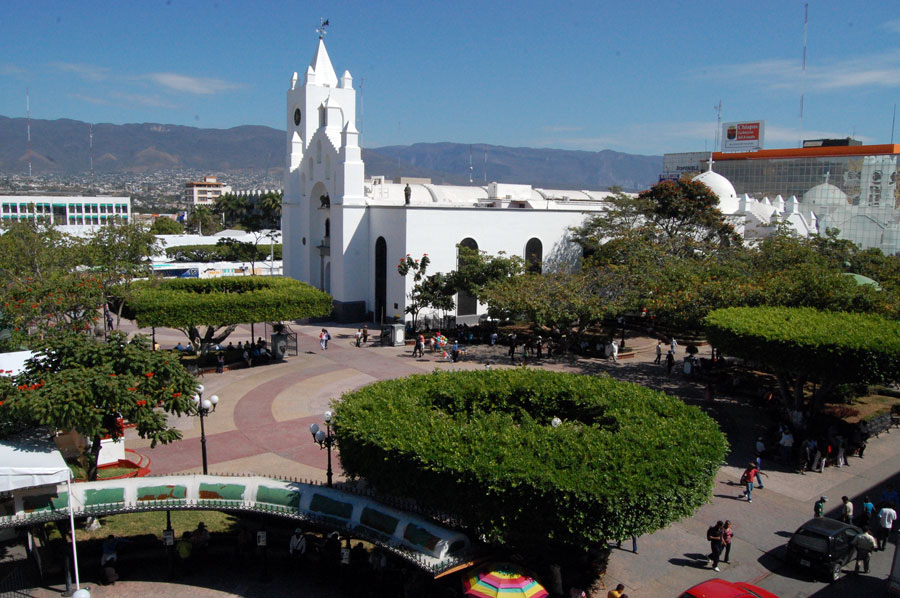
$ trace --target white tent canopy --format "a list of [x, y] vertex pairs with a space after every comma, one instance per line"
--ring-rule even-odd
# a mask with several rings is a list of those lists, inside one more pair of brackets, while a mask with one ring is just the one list
[[52, 441], [35, 433], [28, 435], [0, 441], [0, 491], [11, 491], [16, 489], [68, 482], [70, 471], [61, 454]]

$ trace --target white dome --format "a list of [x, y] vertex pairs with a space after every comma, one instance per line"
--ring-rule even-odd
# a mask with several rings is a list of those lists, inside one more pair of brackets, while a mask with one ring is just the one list
[[739, 208], [739, 201], [734, 187], [728, 179], [717, 173], [710, 170], [700, 174], [692, 179], [692, 182], [700, 182], [706, 185], [719, 199], [719, 210], [724, 214], [732, 214], [737, 212]]
[[803, 196], [802, 203], [825, 207], [845, 207], [850, 204], [848, 196], [836, 186], [826, 182], [824, 182], [809, 189]]

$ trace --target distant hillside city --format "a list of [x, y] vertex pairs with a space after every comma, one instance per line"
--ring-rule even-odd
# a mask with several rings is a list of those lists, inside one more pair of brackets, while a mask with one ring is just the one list
[[[0, 117], [0, 194], [25, 193], [31, 191], [71, 193], [87, 192], [125, 194], [135, 197], [135, 209], [162, 207], [179, 201], [186, 181], [200, 180], [207, 175], [216, 176], [235, 190], [280, 189], [283, 184], [284, 131], [262, 126], [242, 126], [229, 129], [209, 129], [148, 123], [120, 125], [86, 123], [67, 119], [30, 121], [31, 139], [30, 153], [26, 139], [26, 119]], [[602, 190], [615, 186], [630, 191], [644, 190], [656, 182], [662, 170], [662, 156], [634, 155], [607, 150], [596, 152], [506, 147], [481, 144], [423, 143], [406, 146], [393, 146], [362, 150], [367, 176], [382, 175], [389, 179], [404, 177], [427, 178], [439, 184], [482, 185], [491, 182], [526, 184], [542, 188]]]

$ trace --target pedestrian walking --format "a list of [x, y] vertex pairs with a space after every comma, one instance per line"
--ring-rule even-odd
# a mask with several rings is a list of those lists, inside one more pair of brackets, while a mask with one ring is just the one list
[[718, 566], [722, 549], [724, 548], [722, 533], [724, 526], [723, 521], [719, 521], [714, 525], [707, 529], [707, 538], [710, 543], [711, 552], [708, 556], [707, 565], [712, 565], [713, 570], [718, 572], [720, 570]]
[[762, 476], [768, 477], [768, 474], [762, 472], [761, 467], [761, 455], [759, 452], [755, 458], [756, 472], [754, 479], [757, 488], [761, 489], [765, 488], [762, 482]]
[[289, 554], [295, 561], [294, 567], [299, 567], [305, 558], [305, 556], [307, 549], [307, 539], [303, 534], [301, 528], [296, 528], [293, 536], [291, 537], [289, 545]]
[[882, 508], [879, 511], [877, 516], [878, 524], [878, 534], [877, 538], [878, 544], [878, 549], [881, 551], [885, 550], [887, 542], [891, 533], [893, 524], [897, 517], [896, 511], [887, 503], [881, 503]]
[[877, 547], [877, 540], [870, 534], [868, 530], [864, 530], [861, 534], [857, 535], [852, 544], [856, 547], [856, 559], [854, 572], [858, 574], [860, 561], [864, 563], [864, 573], [869, 573], [870, 567], [870, 555]]
[[666, 355], [666, 361], [667, 375], [671, 375], [672, 370], [675, 364], [674, 351], [670, 349]]
[[754, 462], [749, 462], [742, 475], [740, 481], [745, 488], [743, 495], [747, 496], [748, 502], [752, 502], [752, 492], [754, 485], [754, 481], [757, 477], [759, 471]]
[[732, 524], [730, 520], [726, 520], [722, 531], [722, 535], [724, 547], [724, 558], [721, 560], [726, 563], [730, 563], [730, 552], [734, 535]]
[[825, 504], [828, 500], [826, 496], [820, 496], [819, 500], [815, 502], [814, 507], [814, 517], [818, 518], [824, 516], [824, 512]]
[[365, 344], [367, 343], [368, 335], [369, 333], [367, 324], [363, 326], [362, 331], [362, 343]]
[[847, 496], [842, 496], [842, 507], [840, 520], [845, 523], [851, 524], [853, 520], [854, 505]]
[[623, 593], [626, 587], [621, 583], [616, 586], [615, 590], [609, 590], [607, 598], [624, 598], [627, 596]]
[[362, 339], [362, 332], [361, 328], [358, 328], [357, 332], [355, 334], [355, 345], [358, 349], [361, 345]]
[[326, 328], [322, 328], [319, 336], [320, 344], [322, 351], [327, 350], [327, 344], [331, 337]]
[[862, 505], [863, 509], [859, 517], [858, 526], [864, 529], [868, 528], [871, 523], [875, 513], [874, 508], [874, 504], [867, 494], [864, 498]]
[[671, 338], [670, 347], [670, 351], [674, 354], [678, 345], [677, 340], [673, 337]]
[[224, 372], [225, 361], [223, 353], [217, 353], [217, 361], [216, 372], [220, 374]]
[[658, 340], [655, 350], [655, 357], [654, 364], [661, 364], [662, 352], [662, 342]]
[[617, 362], [619, 344], [616, 340], [612, 340], [609, 346], [610, 348], [610, 356], [613, 362]]
[[792, 460], [794, 439], [789, 428], [785, 428], [782, 433], [779, 443], [782, 463], [783, 466], [788, 467], [792, 467], [793, 462]]

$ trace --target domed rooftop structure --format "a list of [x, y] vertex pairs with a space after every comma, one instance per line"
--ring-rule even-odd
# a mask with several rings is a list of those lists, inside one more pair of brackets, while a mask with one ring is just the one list
[[803, 195], [802, 202], [805, 204], [809, 204], [822, 207], [845, 207], [850, 204], [849, 197], [838, 187], [827, 182], [827, 174], [826, 181], [811, 188]]
[[711, 170], [709, 170], [698, 175], [692, 179], [692, 182], [700, 182], [705, 184], [719, 199], [719, 210], [724, 214], [732, 214], [738, 211], [739, 207], [739, 201], [736, 194], [735, 188], [727, 178]]

